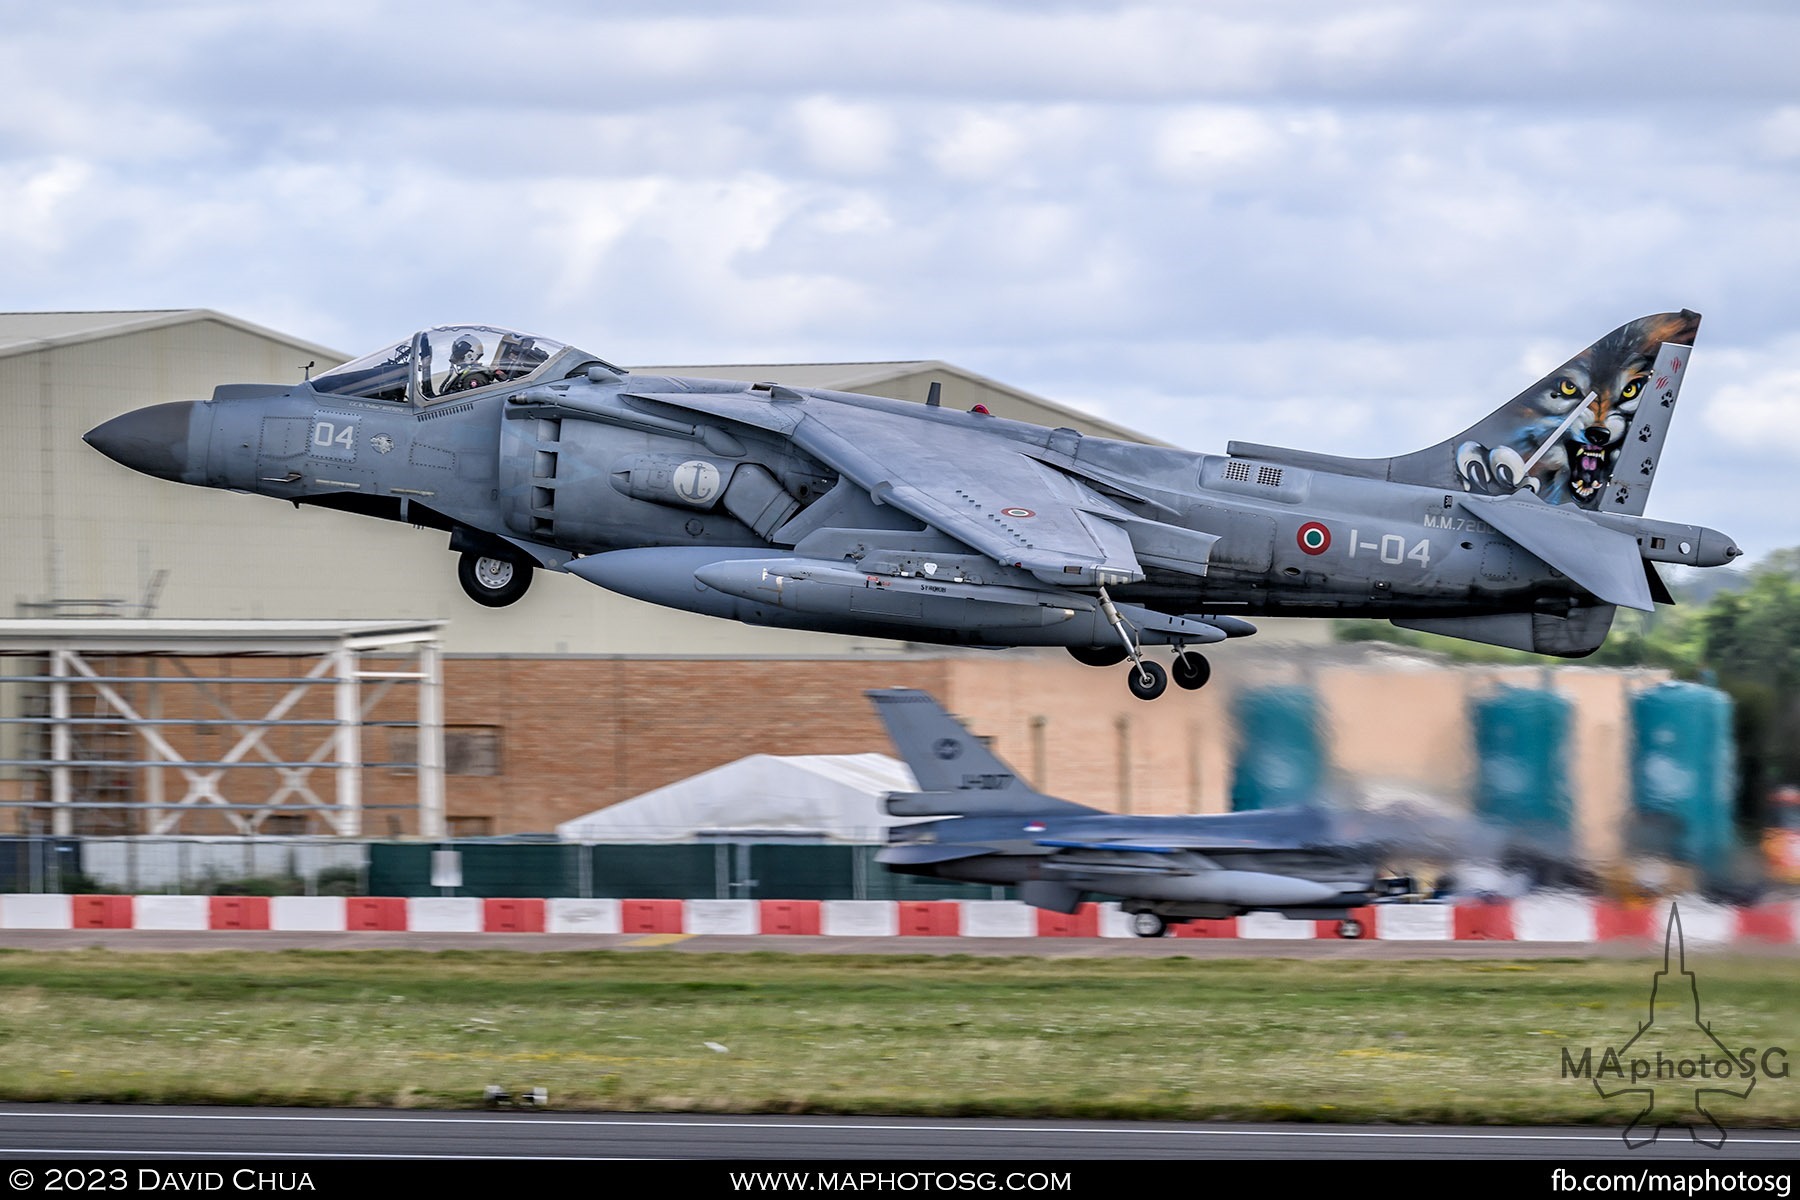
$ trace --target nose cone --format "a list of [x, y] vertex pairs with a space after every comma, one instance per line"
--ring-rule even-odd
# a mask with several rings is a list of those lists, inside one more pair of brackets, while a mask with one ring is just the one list
[[[118, 463], [147, 474], [175, 481], [184, 481], [184, 475], [197, 475], [205, 466], [190, 453], [190, 432], [199, 402], [184, 401], [156, 405], [132, 411], [99, 425], [85, 434], [83, 440]], [[198, 452], [204, 456], [205, 447], [203, 443]]]

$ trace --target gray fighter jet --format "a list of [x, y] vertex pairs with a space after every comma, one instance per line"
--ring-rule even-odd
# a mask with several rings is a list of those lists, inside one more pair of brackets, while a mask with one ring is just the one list
[[1144, 651], [1170, 647], [1176, 684], [1203, 687], [1211, 670], [1197, 648], [1256, 631], [1247, 615], [1358, 616], [1544, 654], [1580, 657], [1601, 645], [1618, 605], [1646, 609], [1670, 599], [1652, 563], [1724, 564], [1740, 551], [1718, 531], [1643, 517], [1699, 318], [1685, 312], [1642, 318], [1616, 330], [1467, 430], [1416, 453], [1372, 461], [1234, 442], [1219, 456], [1082, 435], [945, 407], [768, 383], [636, 375], [567, 344], [485, 325], [430, 328], [298, 385], [222, 385], [211, 399], [141, 408], [91, 430], [85, 440], [120, 463], [159, 477], [356, 512], [447, 532], [468, 595], [490, 607], [516, 602], [538, 568], [567, 573], [641, 600], [748, 623], [944, 644], [1063, 647], [1091, 666], [1131, 661], [1130, 690], [1147, 700], [1163, 693], [1169, 674]]
[[[1339, 920], [1347, 937], [1363, 932], [1349, 910], [1412, 891], [1408, 879], [1382, 876], [1379, 864], [1398, 849], [1394, 838], [1381, 836], [1356, 814], [1311, 807], [1193, 816], [1136, 816], [1112, 814], [1037, 792], [924, 692], [898, 688], [867, 692], [921, 792], [889, 794], [884, 803], [891, 816], [944, 818], [894, 825], [878, 860], [896, 872], [978, 883], [1015, 886], [1022, 901], [1054, 912], [1071, 913], [1086, 899], [1118, 898], [1139, 937], [1161, 936], [1171, 920], [1271, 911], [1298, 918]], [[1413, 829], [1415, 846], [1424, 832]]]

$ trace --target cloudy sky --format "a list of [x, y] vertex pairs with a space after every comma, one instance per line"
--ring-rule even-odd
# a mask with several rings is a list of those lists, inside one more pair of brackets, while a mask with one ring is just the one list
[[356, 354], [419, 326], [471, 319], [543, 332], [624, 364], [942, 359], [1198, 451], [1235, 438], [1359, 455], [1398, 454], [1450, 436], [1613, 327], [1646, 313], [1692, 307], [1706, 316], [1651, 515], [1722, 527], [1756, 556], [1800, 539], [1800, 7], [1781, 0], [1604, 0], [1493, 4], [1263, 0], [1211, 3], [695, 3], [48, 3], [0, 2], [0, 310], [208, 307]]

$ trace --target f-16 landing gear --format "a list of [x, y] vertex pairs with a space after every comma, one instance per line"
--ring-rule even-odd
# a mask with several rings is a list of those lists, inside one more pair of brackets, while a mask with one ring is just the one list
[[1157, 914], [1148, 911], [1131, 914], [1130, 926], [1133, 934], [1140, 937], [1153, 938], [1164, 936], [1167, 930], [1167, 922]]
[[458, 568], [459, 581], [467, 594], [478, 603], [491, 607], [503, 607], [514, 603], [524, 595], [530, 585], [533, 568], [509, 559], [490, 556], [468, 551], [460, 556]]

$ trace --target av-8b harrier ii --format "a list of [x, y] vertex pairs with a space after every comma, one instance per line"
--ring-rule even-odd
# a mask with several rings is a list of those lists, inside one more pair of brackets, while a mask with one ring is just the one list
[[1167, 647], [1179, 687], [1201, 688], [1211, 672], [1198, 648], [1255, 632], [1254, 615], [1390, 618], [1396, 625], [1545, 654], [1578, 657], [1599, 647], [1619, 605], [1646, 610], [1671, 600], [1652, 564], [1721, 565], [1740, 553], [1723, 533], [1643, 516], [1700, 318], [1689, 311], [1645, 317], [1617, 329], [1465, 431], [1422, 451], [1367, 460], [1232, 441], [1220, 456], [1083, 435], [941, 406], [786, 385], [635, 374], [568, 344], [488, 326], [433, 327], [298, 385], [225, 385], [210, 399], [140, 408], [91, 430], [85, 440], [122, 464], [162, 478], [335, 508], [448, 532], [464, 589], [485, 606], [516, 602], [538, 569], [559, 571], [655, 604], [762, 625], [975, 647], [1061, 646], [1090, 666], [1130, 663], [1129, 688], [1145, 700], [1163, 694], [1170, 674], [1146, 652]]

